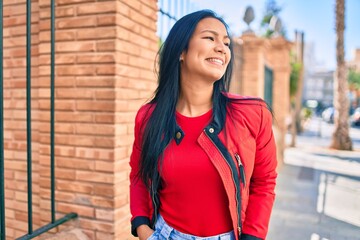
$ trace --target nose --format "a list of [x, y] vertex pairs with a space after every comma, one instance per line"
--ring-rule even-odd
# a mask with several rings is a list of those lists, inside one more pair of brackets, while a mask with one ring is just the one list
[[226, 54], [226, 48], [227, 46], [222, 42], [220, 42], [216, 45], [215, 50], [215, 51], [223, 54]]

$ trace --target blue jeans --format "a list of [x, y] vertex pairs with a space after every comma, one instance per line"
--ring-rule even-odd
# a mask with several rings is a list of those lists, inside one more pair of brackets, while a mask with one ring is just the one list
[[206, 237], [200, 237], [188, 234], [182, 233], [176, 230], [167, 224], [164, 220], [160, 214], [155, 225], [155, 232], [146, 240], [235, 240], [235, 236], [233, 231], [214, 236]]

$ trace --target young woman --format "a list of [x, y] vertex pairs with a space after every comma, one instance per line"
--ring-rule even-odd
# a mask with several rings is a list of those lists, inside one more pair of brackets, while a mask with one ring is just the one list
[[276, 152], [272, 130], [272, 116], [265, 102], [256, 98], [245, 98], [227, 93], [230, 82], [232, 67], [232, 46], [226, 23], [212, 11], [202, 10], [185, 16], [176, 22], [160, 50], [159, 75], [159, 83], [153, 99], [139, 110], [135, 120], [135, 138], [130, 163], [131, 167], [130, 180], [130, 205], [132, 216], [132, 233], [141, 240], [152, 239], [205, 239], [250, 240], [265, 239], [274, 198], [274, 191], [276, 175]]

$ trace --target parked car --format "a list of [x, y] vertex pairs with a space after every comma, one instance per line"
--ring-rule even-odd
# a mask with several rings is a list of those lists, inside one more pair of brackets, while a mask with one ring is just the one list
[[358, 126], [360, 126], [360, 107], [359, 107], [355, 109], [353, 113], [350, 117], [350, 121], [351, 125]]
[[333, 107], [329, 107], [325, 109], [322, 113], [322, 118], [325, 122], [329, 123], [333, 123], [334, 121], [335, 108]]

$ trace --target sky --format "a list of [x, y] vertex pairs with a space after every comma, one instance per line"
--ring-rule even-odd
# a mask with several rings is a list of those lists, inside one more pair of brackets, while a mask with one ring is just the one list
[[[295, 30], [304, 31], [305, 43], [312, 43], [314, 47], [314, 53], [316, 61], [320, 67], [330, 70], [334, 70], [336, 66], [336, 53], [335, 46], [336, 42], [335, 25], [335, 0], [276, 0], [277, 5], [282, 8], [279, 16], [287, 33], [287, 37], [290, 41], [294, 41]], [[223, 1], [217, 0], [191, 0], [190, 10], [209, 9], [213, 10], [223, 17], [230, 27], [230, 29], [234, 36], [239, 36], [247, 29], [247, 25], [243, 20], [244, 13], [247, 6], [253, 6], [256, 19], [249, 25], [255, 32], [259, 32], [260, 22], [265, 10], [265, 4], [266, 0], [227, 0]], [[353, 52], [355, 48], [360, 48], [360, 0], [345, 0], [346, 4], [345, 15], [345, 59], [348, 61], [353, 58]]]

